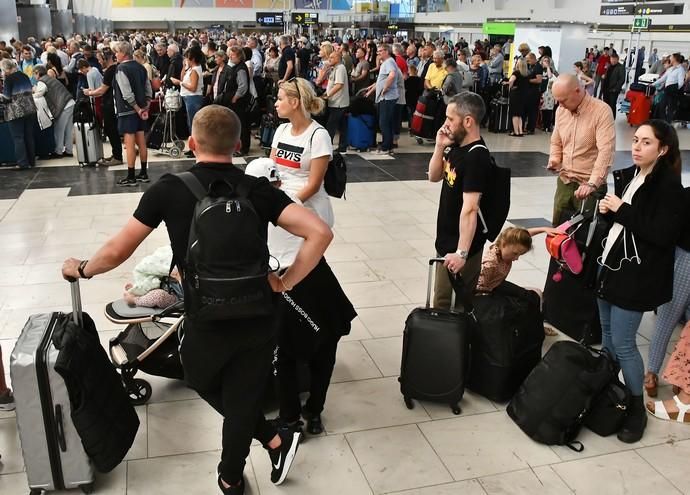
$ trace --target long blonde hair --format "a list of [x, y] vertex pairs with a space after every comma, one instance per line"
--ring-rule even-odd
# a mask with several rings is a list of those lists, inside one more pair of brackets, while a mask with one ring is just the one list
[[301, 108], [305, 116], [316, 115], [320, 114], [324, 110], [325, 103], [323, 99], [318, 97], [315, 92], [311, 83], [302, 78], [297, 77], [282, 83], [279, 88], [284, 91], [287, 97], [299, 98]]
[[516, 71], [517, 71], [524, 77], [528, 76], [529, 72], [526, 60], [522, 58], [517, 61], [516, 66]]

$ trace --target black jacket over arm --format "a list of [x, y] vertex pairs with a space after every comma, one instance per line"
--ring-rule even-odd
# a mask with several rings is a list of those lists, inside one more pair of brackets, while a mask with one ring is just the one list
[[[611, 267], [622, 267], [617, 271], [603, 267], [597, 283], [597, 296], [621, 308], [641, 312], [650, 311], [671, 300], [673, 290], [674, 254], [684, 216], [688, 214], [684, 209], [684, 192], [679, 176], [666, 167], [653, 171], [634, 195], [630, 204], [624, 203], [617, 212], [606, 215], [610, 221], [620, 223], [625, 229], [609, 253], [605, 264]], [[615, 194], [622, 198], [623, 191], [633, 178], [636, 167], [614, 171]], [[641, 262], [624, 260], [625, 254], [623, 234], [627, 240], [627, 258], [634, 257], [636, 247]]]
[[[218, 94], [213, 100], [213, 104], [219, 104], [228, 107], [230, 106], [230, 102], [232, 95], [227, 96], [226, 86], [228, 83], [228, 79], [230, 75], [230, 68], [224, 64], [221, 70], [217, 69], [213, 72], [210, 86], [212, 92], [212, 88], [215, 86], [217, 78], [220, 78], [218, 82]], [[211, 93], [211, 97], [213, 98], [213, 93]]]

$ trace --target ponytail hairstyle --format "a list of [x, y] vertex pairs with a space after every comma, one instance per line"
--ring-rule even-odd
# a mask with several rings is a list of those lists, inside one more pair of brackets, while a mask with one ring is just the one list
[[659, 119], [651, 119], [642, 124], [642, 126], [649, 126], [660, 143], [660, 147], [667, 147], [667, 151], [658, 158], [655, 170], [665, 168], [669, 168], [675, 173], [680, 176], [682, 166], [678, 135], [675, 129], [668, 123]]
[[501, 232], [495, 241], [497, 246], [501, 248], [508, 245], [518, 245], [522, 247], [527, 251], [531, 250], [533, 245], [531, 236], [527, 229], [516, 227], [508, 227]]
[[325, 104], [324, 100], [317, 96], [311, 83], [304, 79], [299, 77], [295, 77], [281, 84], [280, 88], [285, 92], [286, 96], [299, 99], [301, 108], [306, 117], [319, 114], [323, 111]]

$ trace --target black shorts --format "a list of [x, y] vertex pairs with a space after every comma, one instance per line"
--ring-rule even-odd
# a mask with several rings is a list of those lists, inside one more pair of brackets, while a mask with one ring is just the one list
[[120, 116], [117, 117], [118, 125], [118, 131], [120, 135], [129, 134], [134, 134], [140, 131], [147, 131], [147, 122], [143, 120], [136, 114], [128, 114], [130, 115]]

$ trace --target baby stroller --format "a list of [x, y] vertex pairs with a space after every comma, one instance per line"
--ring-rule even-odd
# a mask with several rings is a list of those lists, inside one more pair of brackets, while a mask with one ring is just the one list
[[173, 89], [168, 89], [162, 99], [159, 95], [159, 107], [162, 109], [156, 118], [151, 128], [147, 137], [147, 147], [174, 158], [180, 157], [185, 147], [185, 142], [178, 138], [176, 130], [176, 114], [182, 107], [183, 103], [179, 91]]
[[109, 349], [110, 359], [119, 371], [131, 401], [135, 405], [145, 404], [152, 396], [152, 388], [149, 382], [135, 376], [139, 370], [152, 375], [181, 380], [184, 376], [179, 351], [179, 333], [184, 316], [182, 300], [164, 309], [130, 306], [125, 300], [121, 299], [106, 305], [105, 316], [114, 323], [127, 325], [124, 331], [110, 340]]

